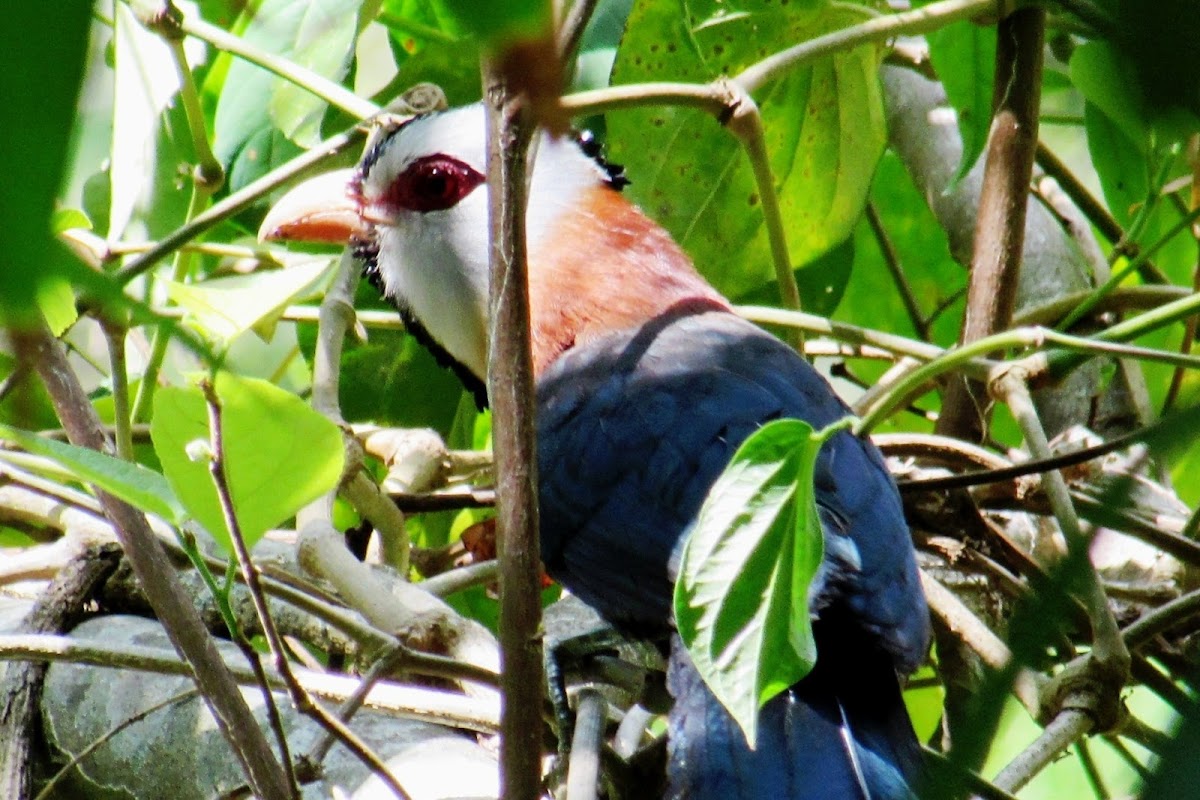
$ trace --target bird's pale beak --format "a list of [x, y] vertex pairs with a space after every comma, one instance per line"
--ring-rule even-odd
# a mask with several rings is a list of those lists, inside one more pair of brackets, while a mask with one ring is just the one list
[[355, 235], [365, 233], [367, 224], [362, 217], [357, 204], [349, 195], [347, 189], [354, 170], [344, 169], [320, 175], [299, 184], [286, 193], [268, 212], [258, 232], [259, 241], [299, 241], [345, 245]]

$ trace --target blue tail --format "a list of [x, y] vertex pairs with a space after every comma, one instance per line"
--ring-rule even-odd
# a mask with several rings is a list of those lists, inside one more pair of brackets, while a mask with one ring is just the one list
[[750, 750], [739, 727], [703, 682], [682, 645], [678, 635], [674, 635], [667, 685], [676, 702], [669, 715], [669, 800], [725, 800], [729, 798], [776, 798], [794, 800], [910, 800], [920, 772], [920, 748], [903, 704], [898, 681], [888, 658], [838, 659], [836, 653], [818, 655], [818, 665], [809, 676], [769, 702], [760, 713], [756, 750]]

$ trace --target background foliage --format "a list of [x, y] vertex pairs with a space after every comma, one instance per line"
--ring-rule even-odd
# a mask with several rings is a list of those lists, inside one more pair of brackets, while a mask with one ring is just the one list
[[[488, 14], [449, 0], [205, 0], [179, 3], [183, 30], [166, 21], [146, 28], [142, 3], [16, 5], [9, 22], [19, 35], [0, 57], [0, 92], [11, 114], [0, 142], [4, 265], [0, 272], [0, 314], [13, 333], [0, 357], [0, 469], [5, 485], [42, 493], [57, 485], [69, 506], [96, 483], [204, 541], [210, 532], [224, 558], [229, 541], [204, 454], [192, 446], [210, 433], [196, 376], [213, 375], [226, 413], [228, 476], [251, 544], [271, 527], [292, 531], [301, 506], [337, 485], [345, 463], [338, 428], [297, 400], [313, 394], [318, 302], [334, 281], [338, 254], [261, 245], [255, 235], [264, 212], [286, 187], [256, 185], [419, 81], [436, 82], [453, 105], [480, 98], [479, 54], [546, 26], [550, 9], [543, 3], [488, 4]], [[871, 392], [904, 352], [873, 334], [892, 334], [944, 350], [957, 344], [965, 308], [977, 199], [992, 116], [997, 27], [981, 16], [924, 27], [925, 39], [880, 37], [788, 71], [755, 91], [794, 276], [806, 311], [848, 326], [809, 342], [848, 400]], [[1197, 295], [1200, 72], [1192, 64], [1200, 17], [1186, 0], [1154, 3], [1049, 1], [1040, 110], [1040, 150], [1031, 195], [1025, 270], [1049, 270], [1038, 257], [1066, 260], [1085, 284], [1019, 292], [1014, 327], [1034, 323], [1098, 340], [1122, 321]], [[1089, 524], [1137, 534], [1150, 545], [1096, 530], [1101, 583], [1123, 628], [1194, 589], [1200, 454], [1194, 408], [1200, 391], [1193, 361], [1163, 357], [1191, 351], [1196, 324], [1185, 308], [1168, 324], [1147, 324], [1135, 343], [1151, 351], [1085, 368], [1086, 387], [1040, 401], [1051, 437], [1078, 423], [1109, 439], [1130, 432], [1151, 451], [1066, 475]], [[1035, 673], [1048, 679], [1095, 643], [1067, 589], [1083, 595], [1087, 569], [1064, 554], [1043, 494], [1010, 482], [967, 498], [968, 511], [931, 510], [925, 493], [906, 494], [924, 563]], [[682, 242], [706, 277], [738, 304], [778, 306], [780, 293], [755, 177], [741, 143], [706, 111], [660, 103], [583, 117], [632, 179], [630, 195]], [[659, 81], [703, 84], [738, 72], [799, 42], [910, 10], [903, 3], [746, 0], [740, 3], [603, 0], [585, 30], [567, 92]], [[1195, 786], [1195, 764], [1171, 738], [1194, 704], [1194, 646], [1182, 612], [1135, 653], [1134, 678], [1120, 692], [1131, 714], [1102, 735], [1061, 743], [1070, 755], [1035, 771], [1020, 797], [1160, 795], [1167, 780]], [[485, 449], [491, 424], [364, 284], [353, 298], [369, 336], [348, 343], [340, 361], [339, 405], [344, 422], [436, 430], [451, 453]], [[989, 778], [1041, 736], [1042, 728], [1010, 693], [1015, 670], [991, 670], [941, 636], [933, 660], [907, 692], [918, 734], [936, 749], [946, 746], [944, 719], [967, 720], [950, 752]], [[15, 428], [52, 436], [61, 423], [44, 389], [20, 361], [20, 330], [42, 317], [63, 340], [94, 407], [116, 436], [116, 456], [153, 472], [136, 472], [55, 445], [38, 445]], [[456, 508], [408, 516], [415, 578], [443, 571], [488, 512]], [[71, 533], [56, 517], [34, 515], [0, 497], [0, 545], [26, 558]], [[878, 431], [908, 435], [934, 432], [944, 382], [909, 395], [884, 386], [899, 409], [878, 419]], [[997, 459], [1022, 460], [1025, 437], [1004, 403], [996, 403], [982, 444]], [[455, 610], [494, 628], [495, 604], [485, 582], [448, 597]], [[229, 212], [146, 261], [146, 251], [224, 202]], [[904, 87], [916, 75], [948, 99], [939, 109], [920, 109]], [[343, 491], [333, 517], [341, 530], [359, 526], [368, 513]], [[994, 356], [1014, 361], [1046, 343], [1037, 338], [996, 343]], [[450, 488], [487, 484], [487, 474], [456, 467]], [[357, 143], [322, 163], [328, 169], [356, 161]], [[285, 77], [263, 68], [272, 58], [307, 71]], [[980, 468], [964, 457], [941, 460], [954, 473]], [[906, 462], [904, 477], [925, 479], [927, 463]], [[924, 139], [935, 152], [923, 157], [909, 141]], [[27, 576], [0, 566], [0, 582]], [[420, 490], [446, 489], [444, 474]], [[965, 705], [954, 686], [974, 688]], [[956, 146], [936, 150], [948, 130]], [[913, 454], [902, 439], [889, 452]], [[1190, 720], [1178, 741], [1196, 737]]]

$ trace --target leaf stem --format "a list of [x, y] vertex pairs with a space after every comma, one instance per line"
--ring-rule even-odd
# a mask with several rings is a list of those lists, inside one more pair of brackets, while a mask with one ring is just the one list
[[180, 23], [181, 30], [186, 33], [269, 71], [309, 92], [349, 115], [361, 120], [372, 116], [379, 112], [379, 107], [328, 79], [287, 59], [268, 52], [243, 39], [200, 19], [185, 14]]

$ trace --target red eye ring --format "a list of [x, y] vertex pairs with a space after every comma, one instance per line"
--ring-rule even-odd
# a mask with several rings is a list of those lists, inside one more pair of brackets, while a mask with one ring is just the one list
[[392, 182], [385, 196], [385, 203], [392, 208], [420, 212], [440, 211], [453, 207], [485, 180], [484, 176], [468, 165], [442, 153], [421, 158], [413, 162]]

